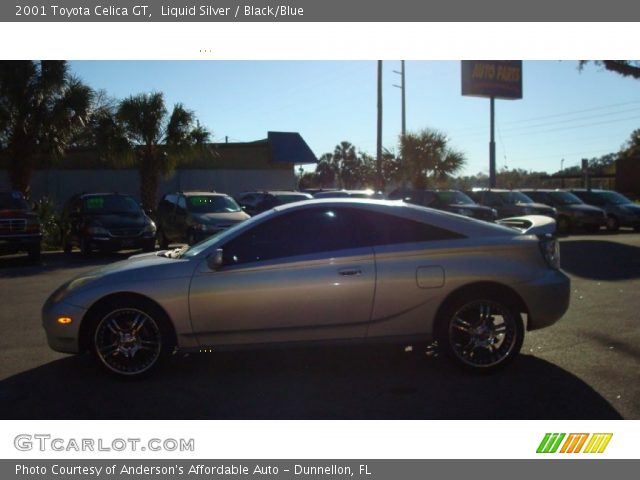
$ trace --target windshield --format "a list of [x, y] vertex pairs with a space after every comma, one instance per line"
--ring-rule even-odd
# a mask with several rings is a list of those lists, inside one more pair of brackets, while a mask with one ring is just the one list
[[509, 192], [499, 192], [499, 196], [504, 202], [508, 204], [525, 203], [527, 204], [534, 203], [529, 197], [524, 194], [520, 192], [511, 191]]
[[583, 203], [578, 197], [571, 193], [567, 192], [550, 192], [549, 194], [556, 204], [561, 205], [570, 205], [581, 204]]
[[620, 205], [633, 203], [632, 201], [623, 195], [616, 192], [610, 191], [606, 191], [604, 192], [600, 192], [597, 194], [606, 199], [606, 203], [617, 205]]
[[0, 210], [29, 210], [27, 203], [19, 192], [0, 192]]
[[190, 212], [202, 214], [211, 213], [231, 213], [238, 212], [241, 210], [237, 203], [230, 197], [219, 195], [204, 195], [200, 196], [190, 196], [187, 198], [188, 202], [188, 209]]
[[123, 195], [94, 195], [83, 198], [82, 205], [83, 212], [96, 215], [119, 214], [141, 214], [141, 209], [137, 202], [131, 197]]
[[454, 205], [475, 205], [475, 202], [469, 197], [462, 192], [454, 191], [448, 192], [440, 192], [436, 193], [437, 197], [439, 201], [445, 204]]

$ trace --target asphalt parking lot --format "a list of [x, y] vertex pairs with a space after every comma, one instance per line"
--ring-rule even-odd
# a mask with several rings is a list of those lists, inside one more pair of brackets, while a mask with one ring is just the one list
[[48, 348], [40, 322], [40, 309], [47, 296], [62, 282], [97, 265], [128, 257], [128, 253], [95, 256], [88, 260], [78, 254], [44, 253], [40, 264], [31, 264], [23, 257], [0, 257], [0, 417], [4, 419], [503, 419], [640, 419], [640, 234], [623, 231], [617, 234], [577, 235], [561, 239], [562, 267], [573, 278], [570, 311], [553, 327], [527, 334], [522, 355], [506, 369], [496, 374], [475, 376], [458, 370], [439, 357], [387, 347], [374, 347], [279, 350], [175, 356], [159, 374], [143, 380], [127, 381], [104, 374], [89, 355], [72, 356], [55, 353]]

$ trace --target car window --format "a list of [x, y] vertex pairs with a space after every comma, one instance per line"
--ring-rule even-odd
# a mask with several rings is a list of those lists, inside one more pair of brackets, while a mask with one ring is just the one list
[[444, 204], [469, 205], [474, 205], [475, 203], [473, 200], [463, 193], [458, 191], [446, 191], [444, 192], [439, 192], [436, 194], [439, 200]]
[[359, 234], [354, 227], [352, 215], [347, 210], [327, 208], [307, 209], [281, 215], [260, 224], [239, 236], [223, 246], [225, 264], [233, 265], [260, 261], [340, 250], [357, 247]]
[[368, 246], [400, 244], [432, 241], [449, 240], [464, 238], [463, 235], [425, 223], [388, 214], [370, 211], [358, 211], [358, 219], [363, 243]]
[[93, 195], [82, 198], [82, 211], [86, 213], [99, 215], [112, 214], [137, 214], [141, 212], [140, 205], [131, 197], [123, 195]]
[[188, 210], [193, 213], [229, 213], [238, 212], [241, 210], [237, 203], [230, 197], [219, 195], [199, 195], [195, 196], [189, 196], [187, 204], [188, 206]]

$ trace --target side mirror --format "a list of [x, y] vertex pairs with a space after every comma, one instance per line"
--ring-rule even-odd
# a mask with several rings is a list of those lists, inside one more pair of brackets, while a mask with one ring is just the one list
[[218, 248], [215, 252], [207, 257], [207, 266], [211, 271], [215, 271], [219, 269], [223, 264], [223, 250]]

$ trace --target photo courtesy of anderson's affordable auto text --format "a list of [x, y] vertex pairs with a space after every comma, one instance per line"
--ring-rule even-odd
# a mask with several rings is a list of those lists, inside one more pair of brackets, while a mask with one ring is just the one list
[[22, 0], [0, 6], [0, 393], [0, 478], [13, 480], [250, 479], [405, 480], [419, 478], [511, 479], [632, 477], [639, 466], [640, 424], [640, 64], [637, 53], [637, 6], [620, 0], [576, 6], [543, 0], [532, 5], [498, 0], [460, 2], [265, 0], [175, 1]]

